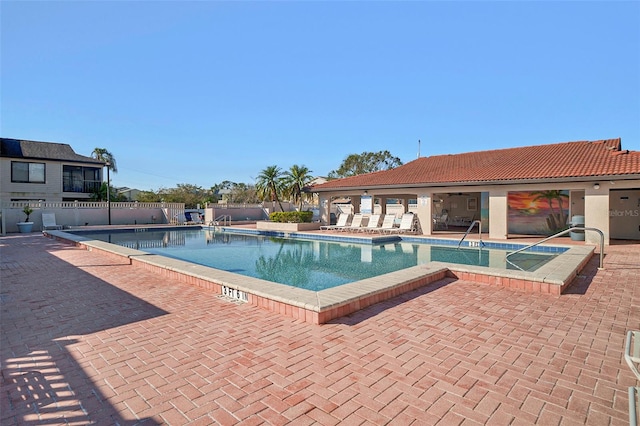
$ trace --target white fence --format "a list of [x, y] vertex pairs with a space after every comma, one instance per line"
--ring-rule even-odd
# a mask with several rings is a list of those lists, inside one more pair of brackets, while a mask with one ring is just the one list
[[17, 222], [25, 222], [26, 216], [22, 209], [27, 206], [34, 210], [29, 217], [29, 221], [33, 223], [33, 231], [40, 231], [42, 227], [42, 213], [55, 213], [56, 224], [66, 227], [101, 225], [109, 225], [162, 224], [171, 223], [184, 214], [185, 208], [183, 203], [150, 203], [128, 202], [44, 202], [15, 201], [2, 203], [0, 213], [0, 234], [4, 235], [8, 232], [18, 232]]

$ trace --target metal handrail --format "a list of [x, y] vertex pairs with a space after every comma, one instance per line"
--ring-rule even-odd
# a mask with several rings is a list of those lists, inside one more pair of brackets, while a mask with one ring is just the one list
[[483, 246], [485, 245], [483, 241], [482, 240], [482, 232], [481, 221], [479, 220], [474, 220], [469, 227], [459, 242], [457, 248], [460, 248], [460, 246], [466, 237], [470, 232], [476, 224], [478, 224], [479, 230], [479, 236], [480, 238], [479, 243]]
[[596, 228], [586, 227], [572, 227], [562, 231], [546, 238], [533, 244], [531, 244], [506, 255], [507, 261], [509, 256], [513, 255], [536, 246], [552, 239], [566, 234], [572, 231], [579, 230], [587, 231], [585, 230], [595, 231], [600, 234], [600, 263], [599, 270], [603, 270], [604, 248], [604, 235], [602, 231]]
[[209, 226], [219, 226], [220, 224], [221, 219], [223, 221], [222, 225], [225, 225], [230, 224], [231, 220], [231, 216], [229, 215], [222, 215], [209, 222]]

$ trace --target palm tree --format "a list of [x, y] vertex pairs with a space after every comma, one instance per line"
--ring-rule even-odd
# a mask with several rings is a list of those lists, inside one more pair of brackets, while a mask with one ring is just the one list
[[[112, 193], [109, 176], [109, 170], [114, 171], [112, 172], [117, 173], [117, 169], [116, 162], [115, 158], [111, 152], [104, 148], [94, 148], [90, 156], [104, 163], [107, 168], [107, 182], [105, 190], [107, 202], [113, 198]], [[103, 199], [102, 195], [102, 188], [100, 188], [96, 197], [101, 200]], [[109, 211], [109, 224], [111, 224], [110, 213]]]
[[273, 165], [263, 169], [256, 179], [256, 187], [259, 198], [260, 196], [263, 200], [268, 199], [273, 202], [278, 202], [281, 211], [284, 211], [281, 202], [279, 198], [283, 191], [283, 174], [281, 169], [277, 166]]
[[[543, 199], [547, 200], [548, 205], [551, 211], [549, 227], [552, 231], [565, 226], [567, 218], [565, 215], [562, 198], [568, 198], [568, 195], [559, 190], [548, 190], [546, 191], [536, 191], [531, 194], [536, 195], [533, 200], [536, 201]], [[556, 214], [553, 204], [554, 199], [558, 201], [560, 212]]]
[[299, 203], [299, 209], [302, 210], [303, 195], [309, 196], [307, 194], [303, 194], [303, 189], [308, 186], [312, 179], [310, 175], [311, 171], [305, 166], [293, 165], [284, 175], [284, 190], [292, 199], [294, 203]]
[[105, 163], [108, 168], [115, 173], [117, 173], [117, 169], [116, 162], [115, 158], [111, 152], [104, 148], [95, 148], [92, 153], [91, 157]]

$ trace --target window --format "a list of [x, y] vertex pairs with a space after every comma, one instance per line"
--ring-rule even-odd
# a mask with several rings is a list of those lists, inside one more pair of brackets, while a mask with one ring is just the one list
[[63, 168], [63, 192], [92, 193], [97, 192], [99, 189], [101, 184], [100, 177], [101, 177], [100, 170], [102, 169], [88, 167], [64, 165]]
[[45, 183], [45, 163], [40, 163], [18, 162], [16, 161], [11, 163], [11, 181], [18, 183]]

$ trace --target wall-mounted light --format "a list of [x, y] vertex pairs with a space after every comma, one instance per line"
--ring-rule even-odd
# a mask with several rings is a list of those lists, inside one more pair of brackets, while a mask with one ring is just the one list
[[597, 190], [597, 189], [601, 188], [600, 187], [599, 183], [595, 183], [593, 186], [593, 188]]
[[368, 192], [366, 189], [364, 192], [365, 197], [367, 194], [368, 196]]

